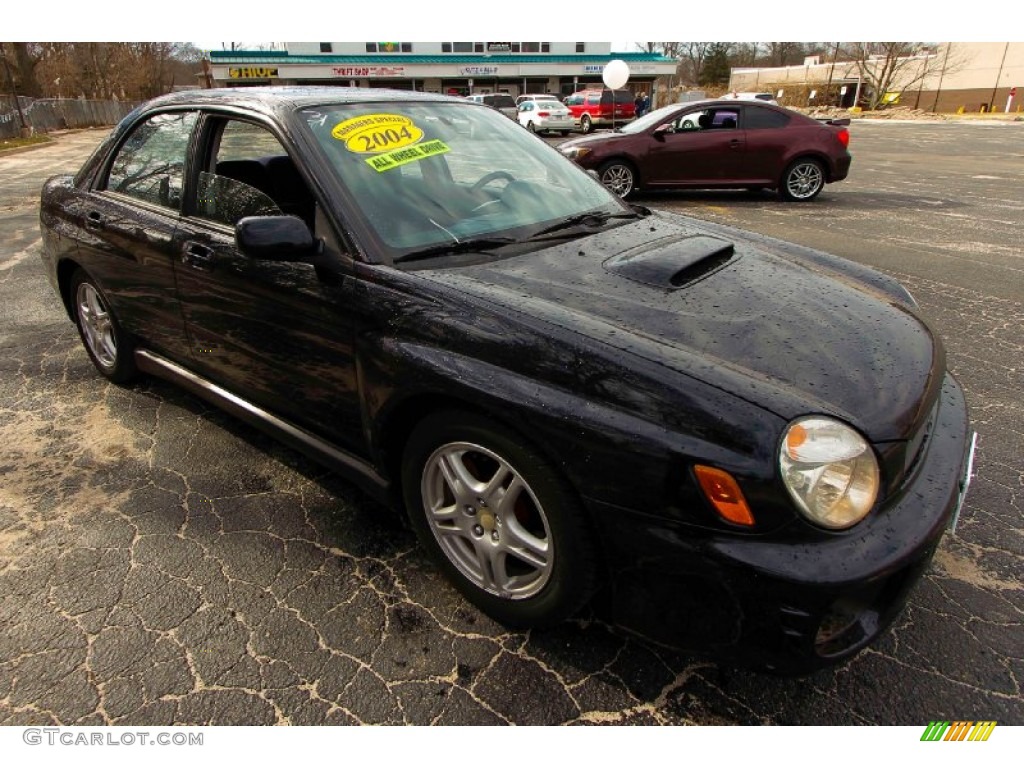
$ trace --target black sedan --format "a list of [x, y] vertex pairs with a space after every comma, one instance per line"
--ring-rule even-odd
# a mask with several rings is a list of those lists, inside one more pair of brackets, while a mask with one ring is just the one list
[[626, 204], [553, 149], [486, 107], [447, 97], [376, 90], [271, 88], [180, 93], [150, 102], [129, 115], [76, 174], [49, 179], [42, 194], [43, 258], [51, 281], [101, 375], [122, 384], [142, 373], [163, 377], [247, 420], [347, 476], [378, 498], [404, 507], [423, 544], [466, 597], [495, 619], [514, 627], [554, 625], [577, 612], [597, 595], [620, 624], [662, 641], [777, 670], [806, 670], [844, 660], [876, 638], [898, 613], [963, 501], [973, 444], [963, 394], [946, 369], [944, 351], [902, 286], [882, 274], [816, 251]]

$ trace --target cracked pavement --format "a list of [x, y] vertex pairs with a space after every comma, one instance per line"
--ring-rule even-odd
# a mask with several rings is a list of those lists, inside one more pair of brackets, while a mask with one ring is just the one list
[[430, 564], [402, 519], [302, 456], [168, 384], [149, 378], [127, 389], [110, 385], [94, 371], [39, 262], [38, 191], [47, 175], [75, 170], [105, 132], [66, 133], [46, 147], [0, 158], [0, 725], [330, 724], [924, 724], [933, 719], [997, 720], [1000, 724], [1024, 724], [1024, 596], [1022, 590], [1024, 271], [1019, 235], [1024, 203], [1023, 125], [853, 124], [851, 176], [808, 205], [782, 205], [766, 193], [667, 193], [640, 198], [641, 202], [790, 239], [876, 266], [904, 281], [946, 343], [951, 367], [965, 387], [980, 440], [975, 477], [955, 538], [947, 537], [904, 614], [878, 644], [843, 666], [800, 679], [772, 678], [658, 647], [621, 633], [591, 615], [546, 632], [509, 632], [463, 601]]

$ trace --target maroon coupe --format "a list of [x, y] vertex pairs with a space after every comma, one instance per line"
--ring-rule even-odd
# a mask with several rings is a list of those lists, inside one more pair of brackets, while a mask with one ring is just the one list
[[716, 188], [777, 189], [784, 201], [808, 201], [817, 196], [825, 184], [846, 179], [850, 166], [848, 119], [821, 121], [784, 108], [761, 103], [726, 100], [676, 104], [656, 110], [614, 132], [602, 132], [560, 143], [559, 150], [584, 168], [596, 170], [605, 186], [624, 199], [638, 190], [673, 188]]

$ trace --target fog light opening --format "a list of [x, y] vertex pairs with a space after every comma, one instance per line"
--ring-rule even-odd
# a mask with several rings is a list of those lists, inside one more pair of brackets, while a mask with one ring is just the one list
[[819, 624], [814, 643], [815, 651], [822, 657], [831, 657], [845, 652], [868, 640], [875, 632], [878, 622], [877, 612], [873, 610], [869, 602], [856, 598], [844, 597], [834, 602], [824, 614]]

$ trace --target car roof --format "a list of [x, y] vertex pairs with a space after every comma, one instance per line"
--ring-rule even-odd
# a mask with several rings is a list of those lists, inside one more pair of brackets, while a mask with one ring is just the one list
[[199, 89], [176, 92], [155, 98], [143, 105], [146, 109], [171, 106], [250, 106], [266, 111], [292, 110], [305, 107], [327, 104], [409, 102], [420, 102], [424, 101], [462, 103], [464, 99], [438, 94], [388, 89], [329, 86], [262, 86], [241, 88]]

